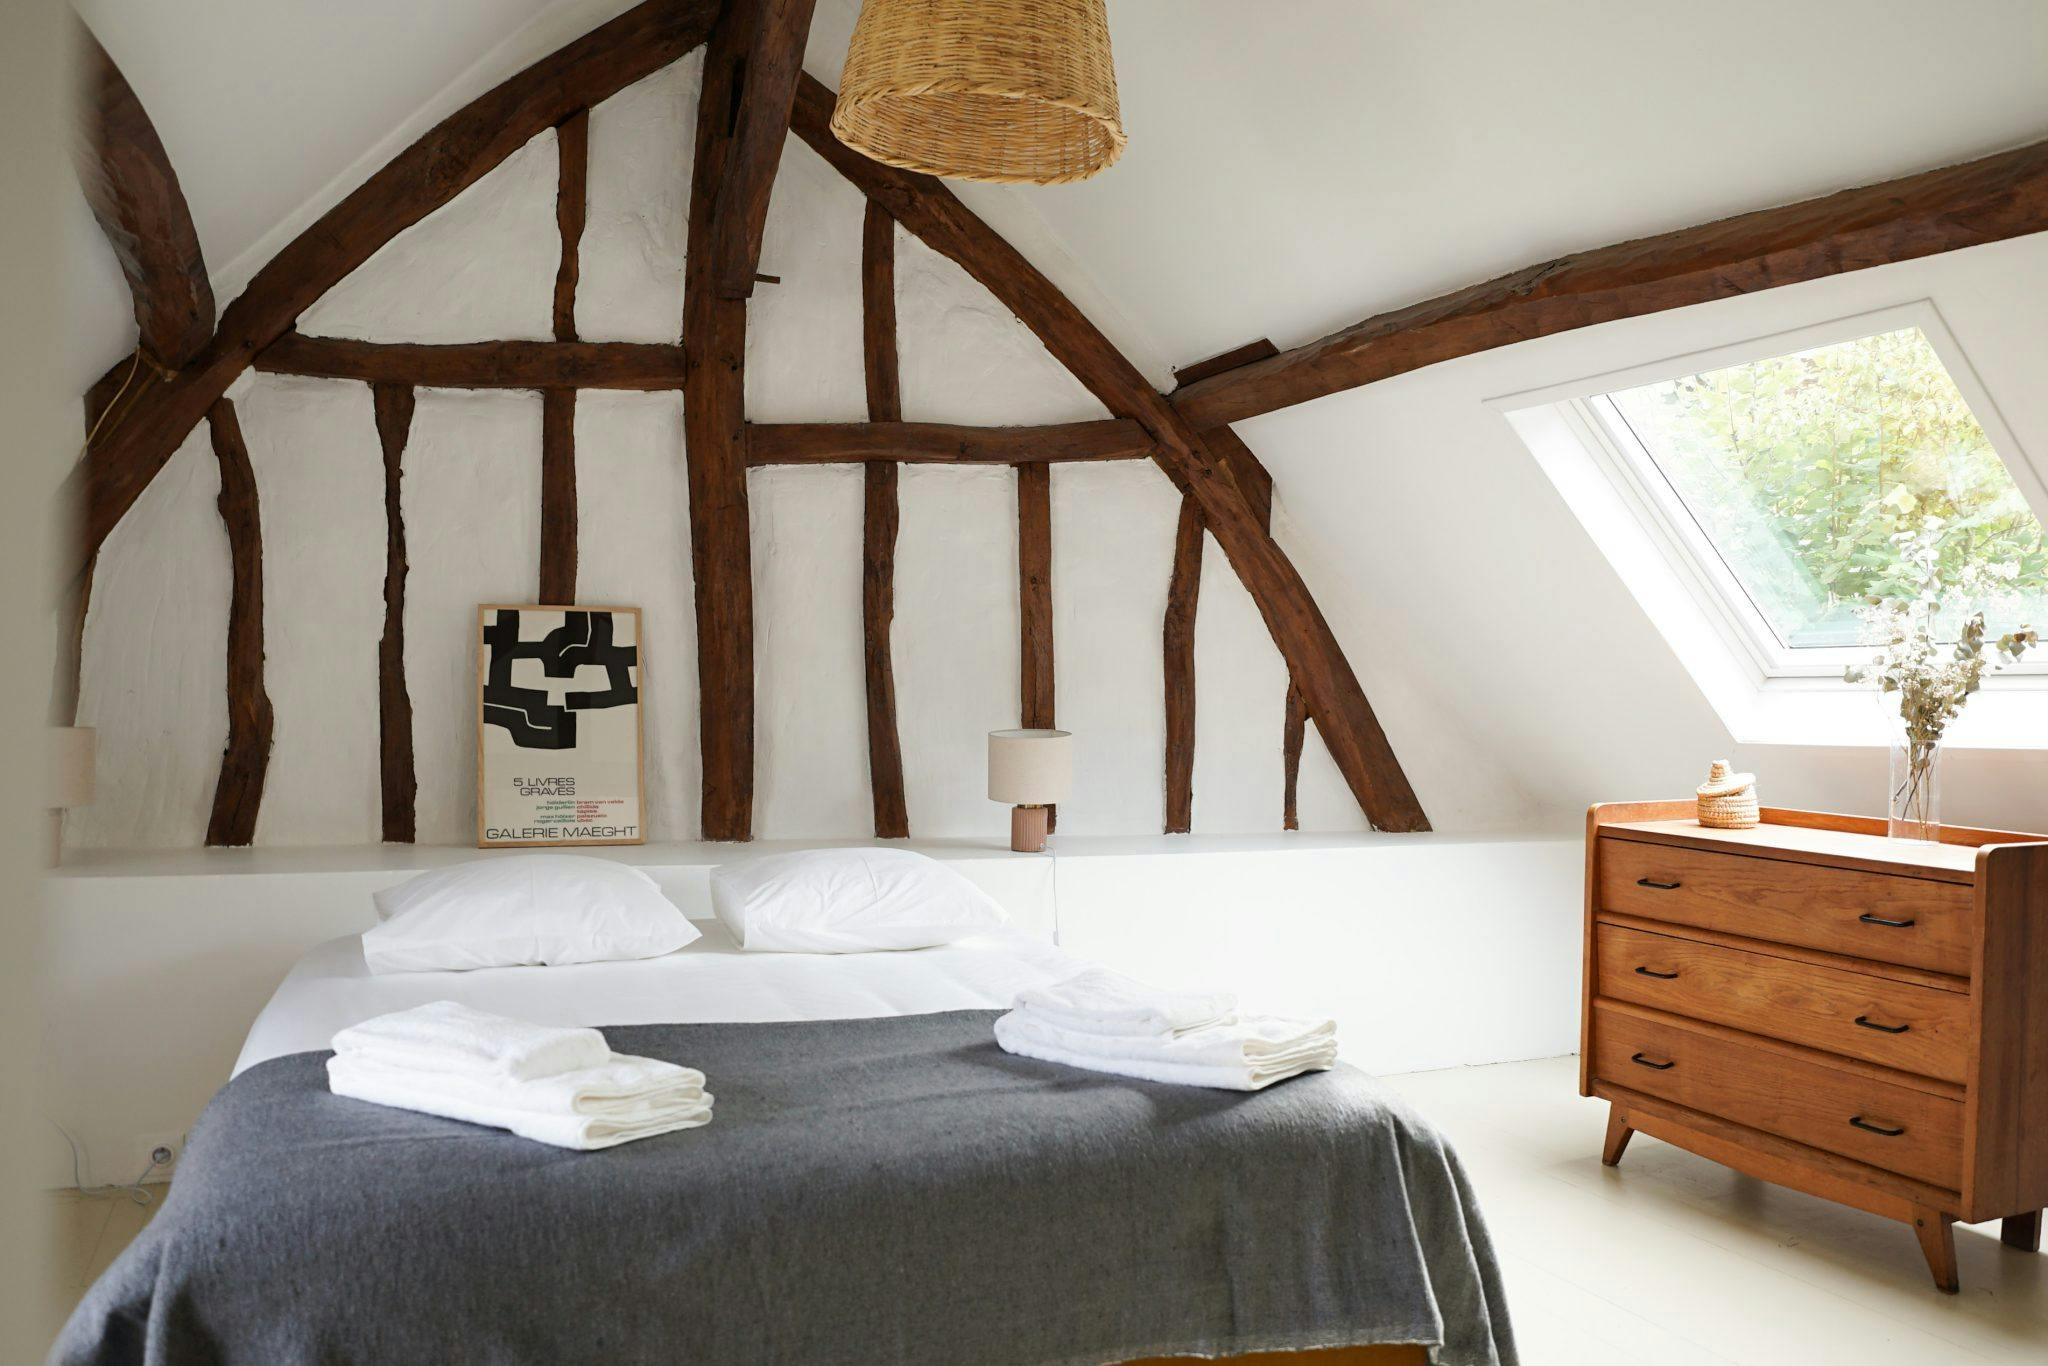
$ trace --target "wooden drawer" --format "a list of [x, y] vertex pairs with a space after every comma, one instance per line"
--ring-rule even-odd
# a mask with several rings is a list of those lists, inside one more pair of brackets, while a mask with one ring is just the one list
[[1598, 849], [1597, 909], [1809, 947], [1884, 963], [1903, 964], [1966, 977], [1972, 965], [1971, 888], [1962, 884], [1602, 837]]
[[1962, 1083], [1967, 1073], [1969, 998], [1961, 993], [1616, 925], [1597, 926], [1597, 994], [1786, 1040], [1905, 1071]]
[[1951, 1190], [1961, 1185], [1962, 1107], [1957, 1100], [1820, 1063], [1765, 1044], [1747, 1043], [1669, 1020], [1648, 1017], [1603, 1002], [1594, 1004], [1594, 1076], [1630, 1089]]

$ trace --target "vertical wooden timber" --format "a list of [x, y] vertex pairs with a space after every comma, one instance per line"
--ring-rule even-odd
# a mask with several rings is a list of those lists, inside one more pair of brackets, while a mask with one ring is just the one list
[[252, 842], [261, 802], [272, 739], [273, 715], [264, 680], [262, 545], [257, 488], [252, 467], [232, 400], [222, 397], [209, 408], [208, 422], [222, 482], [217, 504], [226, 530], [231, 555], [231, 594], [228, 619], [227, 662], [228, 737], [215, 790], [206, 839], [208, 846], [240, 846]]
[[416, 830], [416, 784], [411, 707], [405, 674], [404, 605], [408, 565], [401, 493], [402, 461], [414, 409], [414, 390], [403, 385], [379, 384], [372, 388], [376, 425], [382, 450], [387, 546], [384, 586], [384, 625], [378, 648], [380, 791], [383, 841], [413, 844]]
[[[874, 825], [877, 838], [906, 838], [909, 833], [900, 741], [896, 715], [892, 644], [894, 556], [899, 524], [898, 467], [894, 462], [872, 461], [864, 463], [863, 624], [866, 671], [867, 722]], [[894, 281], [894, 221], [877, 205], [869, 201], [865, 210], [862, 257], [863, 351], [869, 421], [901, 421]]]
[[1299, 829], [1298, 802], [1298, 782], [1307, 718], [1307, 707], [1301, 691], [1290, 682], [1287, 689], [1283, 741], [1283, 829], [1291, 831]]
[[744, 842], [752, 837], [754, 722], [751, 559], [744, 422], [745, 300], [720, 298], [714, 276], [715, 200], [730, 149], [755, 6], [733, 4], [720, 16], [707, 45], [697, 116], [688, 221], [682, 341], [686, 351], [684, 417], [698, 647], [703, 838]]
[[580, 275], [580, 241], [587, 217], [588, 109], [578, 110], [556, 126], [559, 163], [557, 217], [561, 249], [553, 299], [553, 328], [556, 341], [579, 340], [575, 320], [575, 298]]
[[[543, 390], [541, 498], [538, 602], [568, 605], [575, 601], [578, 554], [577, 487], [575, 439], [576, 389], [564, 388]], [[553, 329], [556, 342], [576, 342], [575, 302], [580, 270], [580, 243], [587, 215], [588, 109], [578, 110], [556, 126], [559, 161], [557, 217], [560, 240], [560, 256], [553, 300]]]
[[1205, 530], [1199, 506], [1191, 496], [1183, 498], [1179, 517], [1163, 630], [1165, 725], [1165, 833], [1187, 833], [1191, 831], [1196, 710], [1195, 630]]
[[545, 604], [566, 605], [575, 603], [578, 556], [577, 474], [574, 430], [577, 395], [574, 389], [550, 389], [542, 393], [542, 454], [539, 578], [539, 601]]
[[715, 229], [711, 245], [713, 282], [721, 297], [740, 300], [752, 295], [771, 195], [790, 124], [790, 116], [816, 0], [728, 0], [727, 12], [744, 9], [749, 41], [739, 54], [741, 81], [735, 97], [724, 163], [716, 184]]
[[[1051, 464], [1035, 462], [1017, 464], [1020, 631], [1020, 725], [1028, 729], [1052, 729], [1056, 724], [1050, 485]], [[1048, 830], [1056, 829], [1056, 808], [1048, 811]]]

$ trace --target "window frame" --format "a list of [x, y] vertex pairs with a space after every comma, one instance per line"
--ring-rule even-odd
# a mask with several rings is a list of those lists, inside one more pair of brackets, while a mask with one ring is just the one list
[[[1773, 632], [1646, 451], [1636, 465], [1591, 402], [1607, 393], [1916, 326], [1926, 337], [2030, 507], [2048, 525], [2048, 481], [2023, 449], [1931, 300], [1923, 299], [1703, 349], [1484, 401], [1506, 422], [1739, 745], [1882, 747], [1892, 742], [1897, 720], [1870, 685], [1844, 682], [1842, 668], [1877, 653], [1873, 648], [1810, 649], [1791, 660]], [[1981, 692], [1946, 736], [1950, 748], [2048, 751], [2048, 658], [1986, 675]], [[1659, 510], [1656, 487], [1675, 500]]]

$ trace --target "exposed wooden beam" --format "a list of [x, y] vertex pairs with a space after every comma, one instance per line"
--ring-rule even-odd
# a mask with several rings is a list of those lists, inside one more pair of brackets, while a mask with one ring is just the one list
[[687, 226], [682, 337], [688, 360], [684, 390], [684, 421], [696, 616], [702, 770], [701, 827], [706, 840], [750, 840], [754, 781], [753, 609], [744, 404], [746, 300], [720, 297], [713, 274], [714, 204], [732, 140], [731, 113], [743, 98], [744, 63], [751, 46], [751, 6], [729, 6], [709, 39], [700, 88]]
[[1031, 427], [980, 427], [950, 424], [899, 422], [750, 424], [748, 463], [755, 465], [864, 462], [1025, 464], [1054, 462], [1138, 459], [1151, 457], [1155, 443], [1139, 423], [1128, 420], [1100, 420]]
[[728, 0], [730, 8], [750, 9], [750, 45], [742, 63], [737, 102], [729, 130], [730, 142], [713, 207], [713, 279], [721, 298], [749, 298], [755, 282], [772, 188], [789, 129], [791, 110], [816, 0]]
[[273, 713], [265, 682], [264, 647], [263, 562], [258, 492], [249, 455], [232, 401], [224, 397], [214, 402], [207, 417], [220, 473], [218, 506], [226, 531], [231, 561], [231, 593], [228, 614], [226, 688], [228, 735], [215, 788], [206, 839], [208, 846], [243, 846], [252, 842], [263, 794], [272, 741]]
[[648, 343], [520, 340], [441, 344], [395, 343], [305, 336], [293, 331], [284, 333], [256, 356], [253, 368], [263, 372], [435, 388], [503, 388], [539, 390], [589, 388], [650, 391], [682, 389], [687, 368], [683, 346]]
[[573, 390], [549, 390], [542, 395], [542, 448], [538, 602], [551, 605], [570, 605], [575, 602], [578, 559], [577, 463], [574, 431], [577, 393]]
[[86, 199], [114, 251], [129, 286], [141, 344], [165, 368], [179, 369], [200, 352], [215, 328], [215, 300], [192, 218], [175, 172], [151, 120], [115, 63], [83, 24], [76, 26], [85, 68], [82, 86], [86, 143], [76, 167]]
[[[1056, 723], [1055, 635], [1052, 593], [1051, 466], [1044, 462], [1015, 465], [1017, 481], [1020, 651], [1020, 726], [1029, 729], [1052, 729]], [[1057, 808], [1047, 809], [1047, 832], [1056, 829]]]
[[404, 631], [405, 593], [408, 564], [401, 492], [403, 457], [415, 406], [413, 390], [401, 385], [379, 384], [372, 387], [375, 421], [382, 452], [384, 505], [387, 527], [383, 631], [378, 645], [380, 798], [382, 839], [390, 843], [414, 843], [416, 827], [416, 782], [411, 705], [406, 681]]
[[[575, 435], [576, 389], [558, 388], [543, 391], [538, 602], [564, 606], [574, 603], [578, 558], [577, 468]], [[557, 125], [558, 161], [557, 225], [560, 242], [553, 303], [553, 327], [556, 343], [576, 343], [575, 302], [580, 273], [580, 244], [587, 214], [588, 110], [583, 108]]]
[[575, 298], [580, 275], [580, 242], [587, 219], [587, 187], [589, 110], [581, 108], [557, 124], [558, 168], [557, 218], [561, 247], [553, 298], [553, 324], [555, 341], [568, 342], [578, 340], [575, 318]]
[[672, 62], [703, 41], [720, 8], [718, 0], [648, 0], [490, 90], [436, 126], [321, 217], [259, 271], [246, 290], [223, 311], [210, 341], [175, 377], [146, 389], [136, 404], [93, 445], [71, 491], [84, 512], [76, 562], [89, 556], [229, 384], [305, 310], [393, 237], [454, 198], [537, 134]]
[[1183, 497], [1178, 523], [1163, 628], [1165, 735], [1165, 833], [1189, 833], [1192, 825], [1193, 776], [1196, 736], [1196, 692], [1195, 633], [1205, 532], [1199, 507], [1191, 497]]
[[1295, 569], [1265, 530], [1228, 469], [1204, 446], [1197, 432], [1059, 289], [934, 178], [880, 165], [843, 146], [829, 131], [833, 92], [806, 75], [800, 82], [792, 126], [808, 145], [906, 228], [989, 288], [1113, 414], [1138, 420], [1158, 444], [1153, 456], [1183, 492], [1195, 495], [1210, 528], [1258, 607], [1279, 649], [1323, 728], [1334, 759], [1374, 827], [1391, 830], [1426, 830], [1427, 820], [1333, 633]]
[[1286, 695], [1283, 734], [1283, 830], [1299, 830], [1298, 797], [1299, 775], [1307, 721], [1306, 703], [1299, 690], [1290, 682]]
[[[877, 838], [907, 838], [909, 829], [893, 675], [893, 573], [899, 524], [898, 467], [893, 461], [868, 461], [864, 468], [863, 619], [868, 740], [874, 827]], [[894, 280], [894, 222], [876, 205], [868, 203], [864, 214], [862, 268], [864, 376], [869, 419], [893, 423], [901, 419], [901, 405]]]
[[1267, 338], [1258, 338], [1253, 341], [1184, 366], [1174, 368], [1176, 390], [1279, 354], [1278, 347]]
[[1448, 360], [1529, 339], [2048, 230], [2048, 141], [1962, 164], [1550, 260], [1466, 289], [1376, 316], [1310, 343], [1187, 385], [1173, 399], [1182, 414], [1199, 430], [1233, 422]]

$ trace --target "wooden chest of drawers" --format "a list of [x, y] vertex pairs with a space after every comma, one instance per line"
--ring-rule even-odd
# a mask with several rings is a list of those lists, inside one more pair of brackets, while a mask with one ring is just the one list
[[1771, 808], [1753, 831], [1717, 831], [1698, 826], [1689, 801], [1594, 806], [1589, 815], [1580, 1093], [1611, 1103], [1603, 1160], [1613, 1165], [1638, 1129], [1754, 1176], [1912, 1224], [1939, 1287], [1957, 1289], [1952, 1223], [2002, 1219], [2006, 1244], [2038, 1251], [2043, 1206], [2048, 1204], [2048, 837], [1948, 828], [1941, 843], [1887, 840], [1882, 821]]

